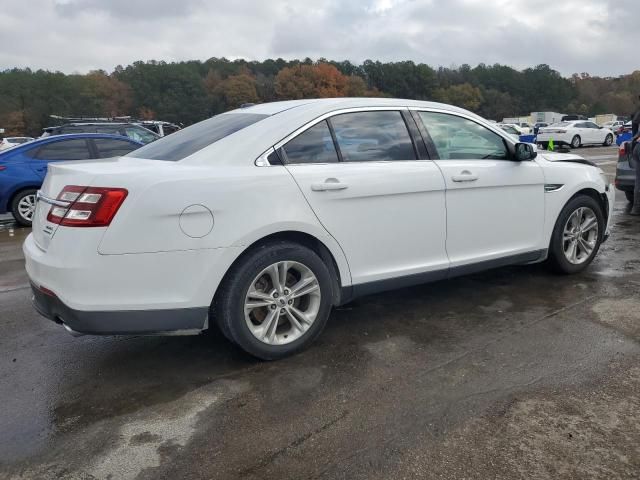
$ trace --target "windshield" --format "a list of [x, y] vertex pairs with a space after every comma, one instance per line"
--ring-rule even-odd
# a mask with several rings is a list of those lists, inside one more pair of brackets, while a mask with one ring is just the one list
[[209, 119], [173, 133], [130, 153], [126, 156], [146, 159], [170, 161], [179, 161], [208, 146], [222, 139], [267, 117], [268, 115], [244, 113], [229, 113], [215, 116]]

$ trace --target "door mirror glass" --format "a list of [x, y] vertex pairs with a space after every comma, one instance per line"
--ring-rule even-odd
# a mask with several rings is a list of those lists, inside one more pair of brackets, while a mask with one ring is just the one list
[[537, 156], [537, 151], [535, 146], [531, 144], [525, 143], [518, 143], [515, 147], [515, 160], [520, 162], [523, 161], [529, 161], [535, 159]]

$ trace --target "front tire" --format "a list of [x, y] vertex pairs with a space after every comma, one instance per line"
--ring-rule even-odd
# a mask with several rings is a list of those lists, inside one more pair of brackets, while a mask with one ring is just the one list
[[11, 203], [11, 212], [16, 222], [21, 226], [30, 227], [32, 224], [33, 216], [35, 212], [36, 198], [36, 194], [37, 190], [33, 189], [27, 189], [16, 194]]
[[212, 305], [212, 313], [220, 329], [227, 338], [253, 356], [265, 360], [275, 360], [291, 355], [305, 348], [313, 342], [325, 327], [332, 305], [334, 281], [327, 266], [314, 251], [298, 244], [283, 241], [263, 245], [250, 252], [233, 267], [225, 279]]
[[579, 135], [575, 135], [572, 139], [571, 143], [571, 147], [574, 149], [580, 148], [582, 144], [581, 141], [581, 139]]
[[608, 134], [605, 140], [603, 145], [606, 147], [608, 147], [612, 145], [614, 140], [612, 134]]
[[604, 235], [605, 221], [601, 205], [594, 198], [584, 195], [578, 195], [570, 200], [561, 212], [556, 222], [550, 245], [549, 260], [550, 265], [556, 272], [564, 274], [574, 274], [582, 271], [589, 266], [597, 254]]

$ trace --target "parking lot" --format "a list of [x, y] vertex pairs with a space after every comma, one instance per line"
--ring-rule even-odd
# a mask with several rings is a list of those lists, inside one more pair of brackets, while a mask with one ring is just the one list
[[[230, 345], [217, 331], [197, 337], [71, 337], [61, 327], [37, 315], [31, 305], [20, 245], [30, 230], [15, 227], [7, 216], [0, 219], [0, 414], [0, 477], [12, 479], [47, 478], [218, 478], [222, 479], [403, 478], [638, 478], [640, 462], [640, 220], [626, 215], [628, 204], [619, 191], [616, 205], [613, 234], [585, 274], [565, 277], [553, 275], [542, 265], [512, 267], [363, 298], [334, 311], [324, 334], [308, 351], [278, 362], [258, 362]], [[615, 173], [616, 147], [578, 150], [610, 173]]]

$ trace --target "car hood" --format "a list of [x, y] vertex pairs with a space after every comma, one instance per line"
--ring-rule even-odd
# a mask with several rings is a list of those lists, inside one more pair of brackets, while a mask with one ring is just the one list
[[539, 150], [538, 155], [542, 157], [546, 160], [552, 162], [563, 162], [578, 163], [592, 166], [596, 166], [596, 164], [576, 154], [568, 153], [561, 153], [545, 151], [541, 152]]

